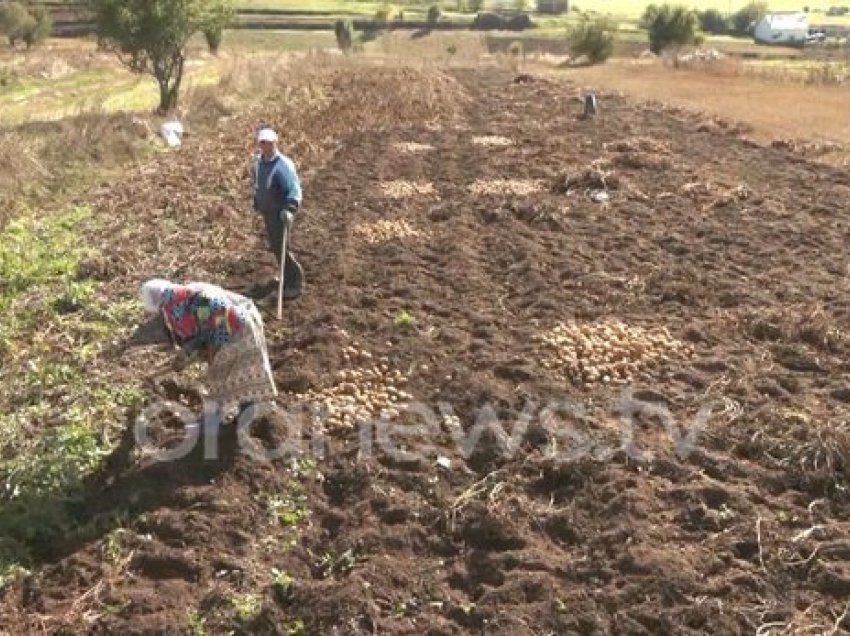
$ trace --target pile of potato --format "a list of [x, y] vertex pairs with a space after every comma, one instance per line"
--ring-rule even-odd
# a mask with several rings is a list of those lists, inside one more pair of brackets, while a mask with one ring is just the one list
[[425, 233], [404, 220], [379, 220], [378, 222], [357, 226], [354, 232], [364, 238], [368, 243], [375, 243], [384, 242], [396, 239], [415, 238], [425, 237]]
[[553, 370], [565, 376], [574, 383], [588, 386], [597, 383], [622, 384], [667, 359], [690, 356], [693, 352], [690, 346], [671, 337], [666, 328], [652, 329], [630, 326], [618, 321], [607, 321], [591, 324], [572, 321], [558, 324], [551, 331], [535, 337], [544, 350], [541, 363], [544, 368]]
[[393, 144], [394, 148], [400, 152], [405, 153], [410, 153], [412, 154], [434, 150], [433, 145], [414, 142], [398, 142]]
[[382, 182], [381, 187], [383, 194], [387, 197], [397, 199], [421, 195], [430, 195], [435, 193], [433, 183], [420, 181], [416, 182], [405, 180], [394, 180], [396, 181]]
[[376, 359], [367, 351], [356, 346], [348, 346], [343, 351], [343, 358], [346, 364], [354, 366], [337, 372], [334, 384], [324, 389], [313, 391], [297, 396], [298, 401], [306, 401], [316, 406], [322, 422], [328, 430], [353, 429], [360, 422], [377, 419], [395, 420], [409, 401], [413, 399], [412, 395], [399, 388], [407, 384], [408, 378], [400, 371], [391, 368], [387, 357]]
[[490, 136], [477, 136], [472, 138], [472, 142], [474, 145], [485, 146], [508, 146], [514, 143], [511, 139], [501, 136], [492, 135]]
[[516, 195], [521, 196], [530, 194], [541, 191], [545, 188], [546, 184], [542, 180], [526, 179], [479, 179], [468, 186], [469, 192], [476, 195]]

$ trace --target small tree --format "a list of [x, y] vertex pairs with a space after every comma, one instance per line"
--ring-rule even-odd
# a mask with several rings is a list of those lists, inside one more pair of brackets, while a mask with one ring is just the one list
[[51, 35], [53, 25], [51, 16], [43, 6], [34, 6], [30, 13], [32, 21], [22, 35], [22, 38], [28, 48], [45, 40]]
[[615, 37], [617, 26], [610, 18], [603, 16], [592, 16], [588, 14], [582, 14], [580, 21], [568, 33], [571, 54], [577, 57], [586, 56], [591, 64], [595, 64], [603, 62], [609, 58], [613, 52]]
[[376, 10], [374, 18], [378, 22], [383, 24], [389, 21], [390, 17], [393, 13], [393, 7], [388, 4], [383, 4]]
[[764, 2], [751, 2], [740, 9], [732, 18], [732, 24], [735, 33], [739, 35], [747, 35], [752, 33], [753, 26], [767, 14], [768, 10], [768, 5]]
[[637, 25], [642, 29], [648, 30], [652, 22], [659, 11], [659, 6], [653, 3], [647, 5]]
[[337, 44], [339, 49], [344, 52], [348, 52], [352, 48], [353, 40], [353, 27], [351, 21], [339, 19], [335, 23], [334, 28]]
[[696, 14], [685, 6], [665, 4], [657, 9], [649, 21], [648, 27], [650, 46], [650, 50], [657, 54], [670, 47], [677, 48], [694, 43], [698, 35], [698, 19]]
[[223, 39], [224, 30], [231, 24], [235, 14], [235, 9], [230, 3], [219, 3], [211, 8], [209, 20], [203, 30], [204, 36], [211, 54], [217, 55]]
[[14, 47], [18, 40], [22, 39], [22, 34], [28, 22], [33, 20], [26, 8], [19, 2], [8, 2], [0, 7], [0, 28], [9, 40], [10, 46]]
[[19, 41], [23, 41], [28, 49], [41, 42], [50, 36], [52, 29], [52, 20], [46, 9], [41, 6], [36, 6], [30, 11], [21, 2], [8, 2], [0, 7], [0, 28], [6, 35], [12, 47]]
[[151, 74], [157, 81], [160, 91], [160, 102], [158, 110], [162, 115], [170, 111], [177, 105], [186, 59], [186, 46], [191, 37], [197, 33], [223, 29], [223, 20], [230, 15], [231, 0], [88, 0], [97, 25], [98, 41], [101, 47], [115, 52], [123, 64], [135, 72]]
[[729, 24], [725, 16], [718, 9], [709, 9], [699, 13], [699, 21], [701, 30], [706, 33], [717, 34], [724, 34], [728, 32], [729, 28]]
[[435, 4], [429, 7], [427, 12], [426, 21], [430, 28], [436, 25], [440, 18], [442, 13], [439, 5]]
[[484, 6], [484, 0], [466, 0], [466, 6], [467, 10], [472, 13], [478, 13], [483, 10]]

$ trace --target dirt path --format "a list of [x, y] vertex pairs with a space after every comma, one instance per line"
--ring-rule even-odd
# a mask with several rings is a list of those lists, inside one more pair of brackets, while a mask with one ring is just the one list
[[[382, 379], [407, 378], [396, 387], [433, 412], [441, 401], [459, 420], [437, 419], [429, 434], [404, 438], [416, 457], [403, 457], [375, 439], [371, 452], [343, 420], [327, 420], [301, 439], [305, 451], [322, 438], [328, 452], [266, 465], [238, 453], [233, 433], [224, 436], [222, 459], [205, 463], [198, 452], [179, 462], [152, 464], [119, 450], [96, 485], [87, 515], [126, 512], [113, 553], [108, 538], [62, 551], [43, 573], [5, 593], [5, 625], [14, 632], [58, 624], [114, 632], [183, 631], [203, 618], [210, 632], [234, 629], [259, 633], [487, 633], [733, 634], [774, 623], [776, 630], [848, 628], [840, 616], [850, 592], [847, 417], [850, 413], [848, 267], [850, 175], [807, 163], [777, 149], [761, 150], [692, 116], [644, 109], [608, 94], [601, 120], [579, 121], [573, 89], [539, 78], [518, 85], [508, 73], [481, 69], [454, 73], [474, 105], [459, 118], [356, 131], [305, 181], [309, 199], [293, 241], [308, 276], [307, 295], [290, 305], [282, 325], [267, 312], [274, 366], [286, 405], [302, 394], [348, 383], [338, 372], [383, 364]], [[568, 339], [575, 346], [602, 319], [649, 330], [654, 342], [620, 344], [633, 353], [667, 347], [656, 365], [630, 367], [631, 383], [572, 383], [539, 337], [571, 319], [587, 330]], [[205, 262], [206, 270], [240, 291], [268, 281], [272, 271], [259, 247], [237, 263]], [[255, 442], [275, 446], [285, 438], [285, 420], [272, 416], [254, 427]], [[672, 444], [684, 433], [664, 426], [692, 427], [701, 406], [714, 406], [692, 448]], [[497, 421], [465, 455], [462, 442], [488, 412]], [[629, 386], [636, 401], [628, 430], [616, 408]], [[540, 409], [554, 399], [571, 405], [555, 420], [543, 418]], [[531, 421], [517, 448], [507, 445], [525, 410]], [[233, 240], [254, 250], [251, 228], [244, 224]], [[609, 201], [590, 200], [604, 177]], [[367, 239], [392, 230], [406, 235], [383, 242]], [[181, 431], [161, 423], [157, 435], [175, 438]], [[400, 415], [414, 433], [415, 415]], [[567, 193], [550, 189], [571, 179]]]

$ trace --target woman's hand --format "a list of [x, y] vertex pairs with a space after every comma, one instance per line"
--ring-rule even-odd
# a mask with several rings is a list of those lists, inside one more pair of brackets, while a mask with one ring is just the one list
[[216, 348], [210, 345], [205, 345], [200, 352], [201, 356], [208, 364], [212, 364], [214, 358], [217, 351]]
[[176, 354], [171, 363], [171, 367], [172, 371], [178, 372], [183, 370], [189, 365], [191, 361], [191, 357], [185, 353], [182, 349], [179, 349]]

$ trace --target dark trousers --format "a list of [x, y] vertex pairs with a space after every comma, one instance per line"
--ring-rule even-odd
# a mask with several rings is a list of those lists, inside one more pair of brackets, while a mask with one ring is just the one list
[[[281, 248], [283, 238], [284, 224], [278, 213], [264, 213], [263, 216], [269, 250], [274, 254], [279, 270], [280, 266]], [[293, 256], [287, 246], [285, 257], [284, 282], [284, 288], [286, 292], [300, 292], [303, 285], [303, 270], [301, 266]], [[291, 243], [292, 226], [290, 225], [288, 235]]]

